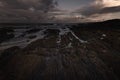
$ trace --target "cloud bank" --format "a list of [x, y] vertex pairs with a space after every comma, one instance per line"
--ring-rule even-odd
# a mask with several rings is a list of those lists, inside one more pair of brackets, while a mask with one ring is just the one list
[[50, 22], [50, 19], [52, 22], [52, 15], [48, 13], [50, 12], [48, 11], [53, 11], [55, 10], [56, 2], [53, 0], [0, 0], [0, 22]]
[[36, 10], [47, 11], [48, 11], [53, 8], [55, 7], [55, 3], [54, 0], [0, 0], [3, 4], [4, 6], [5, 7], [15, 9], [27, 9], [32, 8]]
[[[85, 5], [74, 11], [73, 12], [73, 13], [77, 13], [80, 14], [86, 18], [92, 18], [90, 19], [94, 18], [100, 18], [101, 20], [100, 16], [103, 17], [104, 15], [104, 18], [108, 19], [108, 15], [113, 14], [120, 15], [119, 11], [120, 13], [120, 0], [94, 0], [87, 5]], [[111, 15], [111, 18], [113, 18], [115, 17]], [[120, 17], [120, 16], [118, 17], [119, 19]], [[93, 19], [95, 20], [97, 19]], [[117, 13], [119, 14], [116, 14]]]

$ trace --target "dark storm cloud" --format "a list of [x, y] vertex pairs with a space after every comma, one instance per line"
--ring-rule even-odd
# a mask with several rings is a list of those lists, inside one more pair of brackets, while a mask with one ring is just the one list
[[98, 11], [98, 13], [109, 13], [120, 12], [120, 6], [116, 6], [114, 7], [108, 7], [101, 9], [103, 10]]
[[88, 5], [80, 8], [81, 9], [76, 9], [78, 10], [74, 11], [74, 13], [78, 13], [83, 15], [86, 16], [90, 16], [96, 14], [102, 14], [111, 13], [120, 12], [120, 6], [114, 6], [108, 7], [102, 4], [102, 0], [98, 0], [100, 1], [96, 0], [96, 2]]
[[53, 8], [54, 8], [55, 4], [56, 3], [52, 0], [0, 0], [2, 2], [6, 5], [4, 6], [9, 8], [16, 9], [28, 9], [32, 7], [32, 8], [37, 10], [48, 11]]

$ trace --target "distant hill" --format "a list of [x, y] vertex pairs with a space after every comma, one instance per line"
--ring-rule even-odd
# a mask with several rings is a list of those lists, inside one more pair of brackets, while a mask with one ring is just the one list
[[82, 23], [74, 24], [73, 27], [78, 28], [92, 29], [97, 29], [97, 28], [101, 29], [99, 28], [104, 29], [120, 29], [120, 19], [112, 19], [114, 20], [110, 20], [99, 22], [86, 23]]

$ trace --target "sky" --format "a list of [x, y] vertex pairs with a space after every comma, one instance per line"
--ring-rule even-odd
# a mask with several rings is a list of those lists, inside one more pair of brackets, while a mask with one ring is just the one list
[[112, 19], [120, 19], [120, 0], [0, 0], [0, 22], [45, 22], [43, 23], [52, 22], [94, 22]]
[[64, 9], [67, 10], [71, 11], [75, 9], [82, 7], [81, 6], [89, 4], [91, 1], [94, 1], [92, 0], [58, 0], [59, 6], [59, 8], [63, 9], [64, 11]]

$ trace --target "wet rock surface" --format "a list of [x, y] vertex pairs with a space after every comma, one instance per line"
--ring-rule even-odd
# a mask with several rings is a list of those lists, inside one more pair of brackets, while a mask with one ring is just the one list
[[0, 43], [4, 41], [6, 41], [14, 37], [13, 31], [14, 33], [13, 29], [9, 28], [0, 28]]
[[66, 27], [63, 29], [59, 28], [59, 29], [54, 28], [56, 29], [50, 28], [45, 30], [43, 33], [47, 35], [40, 39], [38, 39], [32, 42], [25, 47], [24, 48], [14, 47], [4, 50], [0, 52], [0, 80], [119, 80], [120, 78], [120, 29], [102, 29], [96, 28], [98, 29], [90, 28], [92, 29], [78, 27], [81, 25], [77, 25], [77, 27], [70, 27]]

